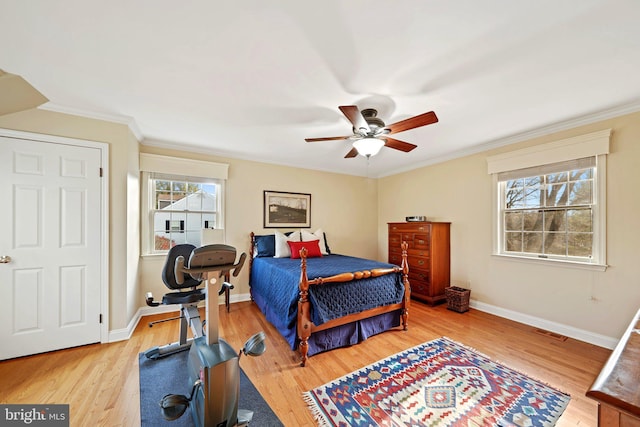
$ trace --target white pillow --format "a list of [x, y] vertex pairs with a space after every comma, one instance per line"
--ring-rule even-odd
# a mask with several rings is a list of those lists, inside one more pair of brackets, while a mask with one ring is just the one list
[[321, 228], [312, 233], [305, 230], [300, 231], [302, 241], [305, 242], [310, 241], [319, 240], [319, 245], [322, 255], [329, 255], [326, 248], [326, 244], [323, 231]]
[[274, 258], [286, 258], [291, 256], [290, 248], [287, 242], [291, 241], [300, 242], [300, 233], [296, 232], [287, 237], [282, 233], [278, 231], [275, 231], [275, 254]]

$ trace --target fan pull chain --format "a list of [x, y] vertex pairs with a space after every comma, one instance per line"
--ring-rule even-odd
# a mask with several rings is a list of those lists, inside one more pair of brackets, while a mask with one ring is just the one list
[[370, 178], [369, 174], [370, 158], [372, 156], [366, 156], [366, 177], [369, 178]]

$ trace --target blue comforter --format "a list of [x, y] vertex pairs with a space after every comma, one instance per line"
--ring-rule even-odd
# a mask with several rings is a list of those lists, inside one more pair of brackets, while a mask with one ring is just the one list
[[[262, 257], [253, 259], [250, 281], [252, 295], [270, 322], [274, 324], [289, 341], [295, 336], [301, 268], [299, 259]], [[334, 283], [310, 286], [309, 297], [311, 302], [313, 323], [319, 325], [333, 319], [372, 308], [401, 302], [404, 295], [404, 286], [402, 280], [402, 273], [341, 283]], [[307, 260], [307, 275], [309, 279], [333, 276], [341, 273], [392, 267], [392, 264], [341, 255], [330, 255]]]

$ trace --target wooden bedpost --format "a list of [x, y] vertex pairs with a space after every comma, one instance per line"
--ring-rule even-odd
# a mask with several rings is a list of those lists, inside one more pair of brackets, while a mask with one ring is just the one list
[[251, 257], [252, 259], [253, 257], [253, 256], [255, 248], [255, 236], [254, 232], [251, 232], [250, 235], [251, 253], [250, 251]]
[[311, 334], [310, 309], [310, 303], [308, 297], [309, 284], [307, 274], [307, 249], [303, 247], [300, 251], [301, 265], [301, 273], [299, 287], [298, 314], [297, 321], [297, 330], [300, 341], [299, 347], [301, 358], [301, 366], [304, 367], [308, 358], [308, 340]]
[[408, 327], [408, 320], [410, 301], [410, 297], [411, 293], [410, 284], [408, 278], [409, 268], [408, 264], [407, 255], [408, 243], [404, 240], [401, 245], [402, 253], [402, 265], [401, 265], [403, 274], [404, 294], [402, 314], [402, 318], [403, 330], [407, 331]]
[[251, 285], [251, 272], [255, 251], [255, 236], [254, 232], [250, 232], [250, 238], [251, 244], [249, 256], [249, 281], [250, 297], [253, 302], [253, 298], [254, 299], [252, 294]]

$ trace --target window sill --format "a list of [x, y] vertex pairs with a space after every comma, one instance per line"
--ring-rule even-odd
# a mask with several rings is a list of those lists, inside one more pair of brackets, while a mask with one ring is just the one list
[[581, 262], [550, 259], [517, 256], [500, 254], [491, 254], [494, 257], [511, 261], [547, 265], [577, 269], [596, 271], [606, 271], [608, 265], [604, 264], [588, 263]]
[[145, 258], [149, 259], [160, 258], [166, 258], [167, 254], [168, 253], [149, 253], [145, 254], [140, 254], [141, 258], [145, 259]]

